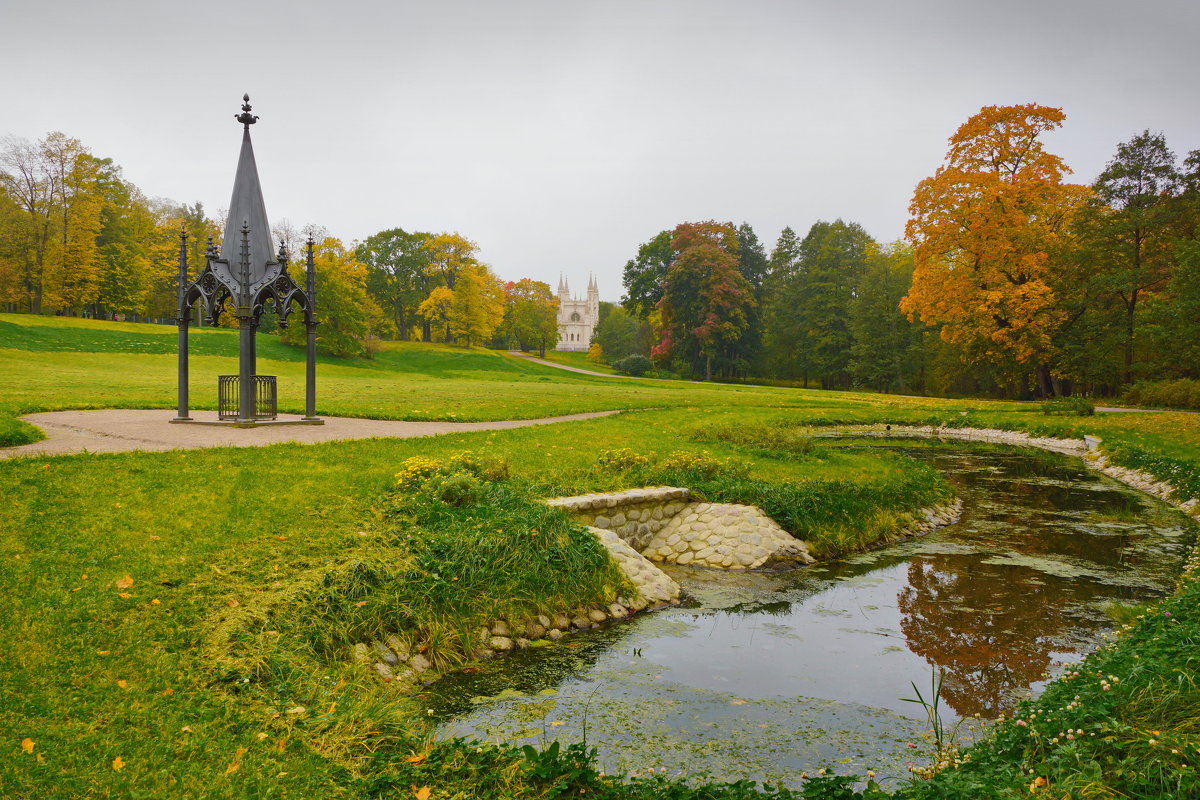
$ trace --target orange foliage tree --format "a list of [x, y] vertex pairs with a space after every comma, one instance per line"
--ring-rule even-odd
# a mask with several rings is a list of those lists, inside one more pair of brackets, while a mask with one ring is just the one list
[[960, 345], [969, 359], [1037, 375], [1039, 390], [1049, 394], [1051, 338], [1065, 318], [1058, 291], [1063, 261], [1055, 257], [1065, 249], [1068, 225], [1088, 195], [1087, 187], [1063, 182], [1069, 171], [1061, 158], [1044, 150], [1040, 136], [1061, 126], [1065, 116], [1061, 109], [1029, 104], [1013, 106], [989, 106], [967, 120], [950, 139], [946, 161], [934, 175], [917, 184], [905, 233], [914, 248], [915, 269], [912, 287], [901, 303], [902, 311], [930, 326], [940, 326], [941, 338]]

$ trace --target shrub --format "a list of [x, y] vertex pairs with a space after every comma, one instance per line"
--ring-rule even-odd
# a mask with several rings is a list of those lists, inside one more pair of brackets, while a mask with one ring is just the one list
[[1194, 409], [1200, 408], [1200, 381], [1187, 379], [1160, 381], [1140, 381], [1127, 388], [1119, 398], [1119, 402], [1126, 405]]
[[640, 377], [644, 375], [652, 369], [653, 365], [650, 359], [645, 356], [638, 354], [634, 354], [613, 362], [611, 366], [619, 373], [636, 377]]
[[401, 469], [395, 476], [397, 490], [411, 492], [419, 490], [434, 478], [444, 478], [458, 474], [461, 474], [491, 482], [505, 480], [509, 477], [510, 463], [506, 457], [482, 456], [476, 453], [465, 451], [452, 456], [444, 462], [422, 456], [411, 457], [402, 462]]
[[1087, 398], [1079, 397], [1064, 397], [1044, 401], [1041, 406], [1043, 414], [1049, 415], [1072, 416], [1089, 416], [1094, 415], [1095, 407]]
[[615, 472], [624, 472], [639, 467], [647, 466], [650, 462], [648, 458], [639, 454], [628, 448], [621, 448], [602, 451], [597, 459], [596, 466], [604, 471]]
[[704, 478], [727, 477], [743, 477], [748, 474], [747, 464], [729, 459], [719, 459], [706, 452], [672, 451], [660, 465], [661, 471], [671, 473], [681, 473]]

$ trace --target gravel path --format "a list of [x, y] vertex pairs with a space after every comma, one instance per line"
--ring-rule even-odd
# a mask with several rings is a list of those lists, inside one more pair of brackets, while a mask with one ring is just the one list
[[533, 356], [520, 351], [513, 351], [511, 350], [507, 353], [512, 356], [520, 358], [546, 366], [585, 375], [608, 378], [628, 379], [632, 379], [634, 376], [598, 372], [570, 366], [553, 362]]
[[[539, 419], [484, 422], [417, 422], [325, 417], [325, 425], [292, 425], [237, 428], [216, 425], [172, 424], [173, 410], [88, 410], [34, 413], [21, 418], [45, 431], [47, 439], [31, 444], [0, 449], [0, 458], [61, 455], [83, 452], [123, 452], [135, 450], [154, 451], [236, 446], [240, 447], [259, 446], [285, 442], [312, 443], [378, 437], [409, 438], [461, 432], [506, 429], [594, 418], [620, 413], [616, 411], [593, 412]], [[216, 420], [216, 412], [193, 412], [196, 420]], [[300, 418], [281, 415], [280, 420]]]

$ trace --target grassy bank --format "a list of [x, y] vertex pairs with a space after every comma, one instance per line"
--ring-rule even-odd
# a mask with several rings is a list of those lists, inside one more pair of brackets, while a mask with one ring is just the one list
[[[419, 695], [401, 692], [349, 658], [350, 645], [386, 633], [403, 633], [441, 669], [469, 668], [470, 635], [486, 617], [603, 601], [623, 588], [592, 541], [536, 503], [537, 498], [654, 483], [686, 484], [706, 499], [758, 503], [827, 558], [870, 545], [898, 529], [908, 513], [950, 496], [941, 478], [910, 460], [872, 448], [831, 447], [806, 435], [809, 427], [876, 422], [991, 426], [1064, 436], [1101, 435], [1116, 460], [1200, 489], [1200, 426], [1195, 415], [1099, 414], [1090, 418], [1045, 417], [1036, 406], [580, 376], [481, 350], [397, 343], [373, 361], [323, 361], [319, 368], [319, 413], [400, 419], [524, 418], [589, 410], [638, 409], [613, 417], [543, 427], [415, 439], [0, 461], [0, 582], [9, 610], [0, 620], [0, 730], [7, 732], [0, 764], [0, 795], [7, 797], [415, 797], [541, 797], [728, 798], [764, 796], [754, 786], [690, 787], [663, 778], [619, 783], [600, 776], [582, 748], [538, 752], [429, 739]], [[1106, 692], [1090, 677], [1087, 693], [1058, 680], [1040, 702], [1057, 717], [1032, 740], [1026, 726], [1009, 725], [966, 766], [904, 791], [913, 796], [1026, 796], [1037, 777], [1046, 796], [1099, 796], [1193, 786], [1172, 749], [1195, 748], [1194, 619], [1200, 619], [1200, 594], [1192, 585], [1147, 617], [1082, 673], [1121, 676]], [[0, 436], [17, 413], [80, 407], [171, 407], [174, 388], [174, 328], [0, 314]], [[397, 473], [410, 457], [446, 464], [465, 450], [505, 465], [433, 502], [419, 491], [397, 494]], [[200, 408], [215, 375], [235, 369], [233, 332], [194, 331], [193, 382]], [[304, 367], [297, 351], [267, 342], [260, 346], [261, 371], [279, 373], [281, 402], [298, 411]], [[1070, 709], [1070, 725], [1098, 735], [1049, 744], [1076, 693], [1090, 702]], [[814, 779], [804, 797], [849, 797], [846, 781]], [[1155, 764], [1153, 783], [1137, 783], [1127, 774], [1134, 764]], [[601, 454], [622, 449], [640, 457], [622, 465], [602, 462]]]

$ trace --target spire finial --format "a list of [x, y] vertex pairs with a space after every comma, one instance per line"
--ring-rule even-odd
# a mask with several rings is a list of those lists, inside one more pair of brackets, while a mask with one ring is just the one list
[[235, 115], [235, 119], [244, 125], [244, 129], [248, 131], [249, 126], [255, 123], [260, 118], [250, 113], [252, 109], [249, 100], [248, 92], [243, 98], [244, 102], [241, 108], [243, 114]]

